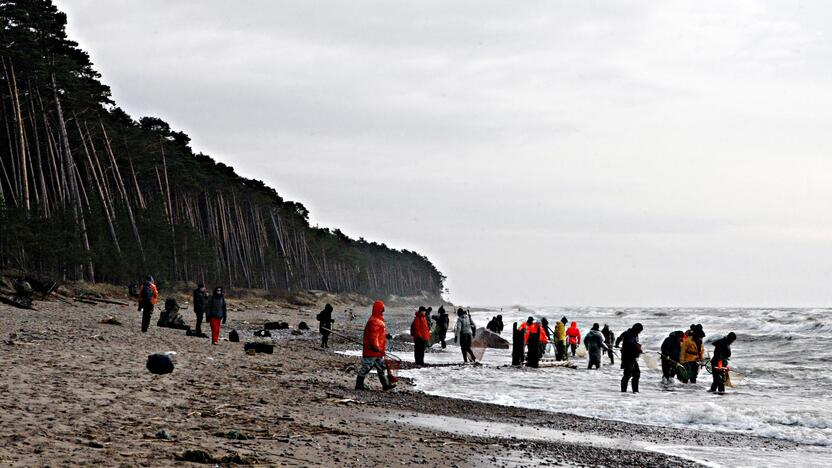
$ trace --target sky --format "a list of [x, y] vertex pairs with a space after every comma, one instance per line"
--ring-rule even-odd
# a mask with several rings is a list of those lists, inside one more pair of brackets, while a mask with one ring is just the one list
[[69, 15], [68, 33], [88, 51], [118, 104], [135, 117], [158, 116], [192, 137], [192, 147], [276, 188], [281, 195], [309, 207], [313, 224], [339, 228], [349, 235], [425, 253], [447, 277], [451, 301], [471, 305], [720, 306], [827, 306], [832, 300], [832, 57], [828, 2], [480, 1], [273, 1], [165, 0], [58, 0], [55, 4]]

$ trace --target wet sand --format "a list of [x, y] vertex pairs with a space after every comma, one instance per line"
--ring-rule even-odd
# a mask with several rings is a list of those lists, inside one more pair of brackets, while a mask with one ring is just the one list
[[[699, 444], [769, 448], [793, 448], [793, 444], [755, 437], [672, 430], [430, 396], [414, 391], [402, 380], [396, 390], [382, 393], [377, 378], [367, 378], [372, 391], [354, 392], [356, 358], [333, 353], [358, 347], [333, 335], [330, 350], [320, 350], [315, 315], [320, 308], [291, 309], [271, 304], [230, 311], [222, 336], [236, 328], [245, 343], [265, 321], [287, 321], [294, 329], [302, 319], [313, 329], [298, 336], [287, 331], [273, 332], [275, 354], [245, 355], [242, 343], [223, 342], [213, 347], [208, 339], [185, 336], [184, 331], [155, 327], [158, 309], [147, 335], [140, 332], [140, 315], [135, 306], [93, 305], [70, 306], [60, 302], [36, 302], [37, 312], [0, 305], [1, 341], [5, 365], [0, 391], [0, 464], [22, 466], [66, 466], [84, 464], [143, 466], [189, 465], [194, 458], [213, 463], [276, 466], [514, 466], [569, 465], [674, 467], [692, 462], [654, 452], [652, 447], [685, 438], [692, 445]], [[150, 353], [176, 351], [176, 369], [171, 375], [155, 376], [146, 371], [145, 360]], [[342, 312], [335, 312], [337, 330], [359, 338], [367, 307], [355, 306], [360, 318], [350, 324]], [[388, 308], [387, 316], [392, 330], [406, 329], [412, 315], [409, 308]], [[122, 326], [98, 323], [111, 314], [123, 322]], [[183, 316], [193, 325], [194, 315], [185, 309]], [[465, 424], [469, 420], [495, 424]]]

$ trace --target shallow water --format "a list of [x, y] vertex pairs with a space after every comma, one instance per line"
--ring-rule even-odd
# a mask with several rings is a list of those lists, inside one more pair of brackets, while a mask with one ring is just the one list
[[[519, 369], [500, 367], [510, 363], [510, 350], [487, 349], [482, 367], [440, 367], [402, 371], [402, 375], [413, 378], [417, 389], [432, 394], [637, 423], [713, 431], [732, 431], [817, 445], [812, 451], [825, 460], [832, 449], [832, 381], [827, 368], [832, 356], [828, 343], [832, 337], [832, 322], [827, 309], [687, 309], [540, 308], [495, 310], [471, 312], [474, 320], [482, 327], [493, 314], [502, 313], [506, 327], [502, 336], [509, 337], [512, 322], [523, 320], [530, 315], [547, 317], [552, 324], [563, 315], [577, 322], [584, 335], [593, 322], [608, 323], [617, 335], [637, 321], [645, 326], [640, 339], [646, 350], [658, 350], [663, 339], [673, 330], [686, 329], [690, 323], [702, 323], [707, 334], [706, 349], [712, 351], [711, 341], [733, 331], [739, 335], [733, 349], [732, 367], [746, 375], [740, 386], [721, 396], [707, 393], [712, 377], [703, 370], [697, 384], [662, 386], [660, 369], [650, 369], [642, 362], [641, 394], [620, 394], [619, 383], [621, 372], [617, 365], [591, 371], [584, 369]], [[446, 352], [427, 353], [427, 363], [460, 362], [461, 354], [456, 346], [449, 346]], [[587, 359], [575, 359], [584, 368]]]

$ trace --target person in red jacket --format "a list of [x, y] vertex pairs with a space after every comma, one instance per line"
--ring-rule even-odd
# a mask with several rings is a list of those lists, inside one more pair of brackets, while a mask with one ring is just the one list
[[154, 308], [158, 301], [158, 290], [155, 282], [152, 276], [148, 275], [139, 290], [139, 302], [138, 307], [142, 314], [142, 332], [146, 333], [148, 329]]
[[566, 333], [567, 337], [567, 341], [571, 349], [571, 353], [574, 358], [576, 355], [576, 350], [578, 346], [581, 342], [581, 335], [576, 323], [573, 321], [570, 326]]
[[372, 368], [376, 369], [380, 381], [385, 392], [395, 387], [395, 384], [389, 382], [387, 377], [384, 359], [386, 352], [387, 331], [383, 315], [385, 309], [382, 301], [375, 301], [372, 310], [372, 315], [365, 326], [363, 338], [362, 366], [358, 371], [355, 390], [366, 390], [364, 382], [366, 376]]
[[414, 342], [414, 354], [415, 364], [420, 365], [424, 365], [424, 358], [425, 350], [430, 340], [430, 332], [426, 317], [427, 312], [425, 307], [420, 307], [416, 314], [411, 326], [411, 332]]

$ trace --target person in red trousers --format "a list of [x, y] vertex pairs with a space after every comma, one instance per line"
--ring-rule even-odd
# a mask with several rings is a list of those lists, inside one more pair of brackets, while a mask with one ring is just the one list
[[227, 310], [222, 287], [216, 287], [211, 297], [208, 301], [207, 307], [205, 313], [209, 323], [211, 331], [212, 342], [213, 346], [218, 344], [221, 324], [226, 322], [227, 316]]

